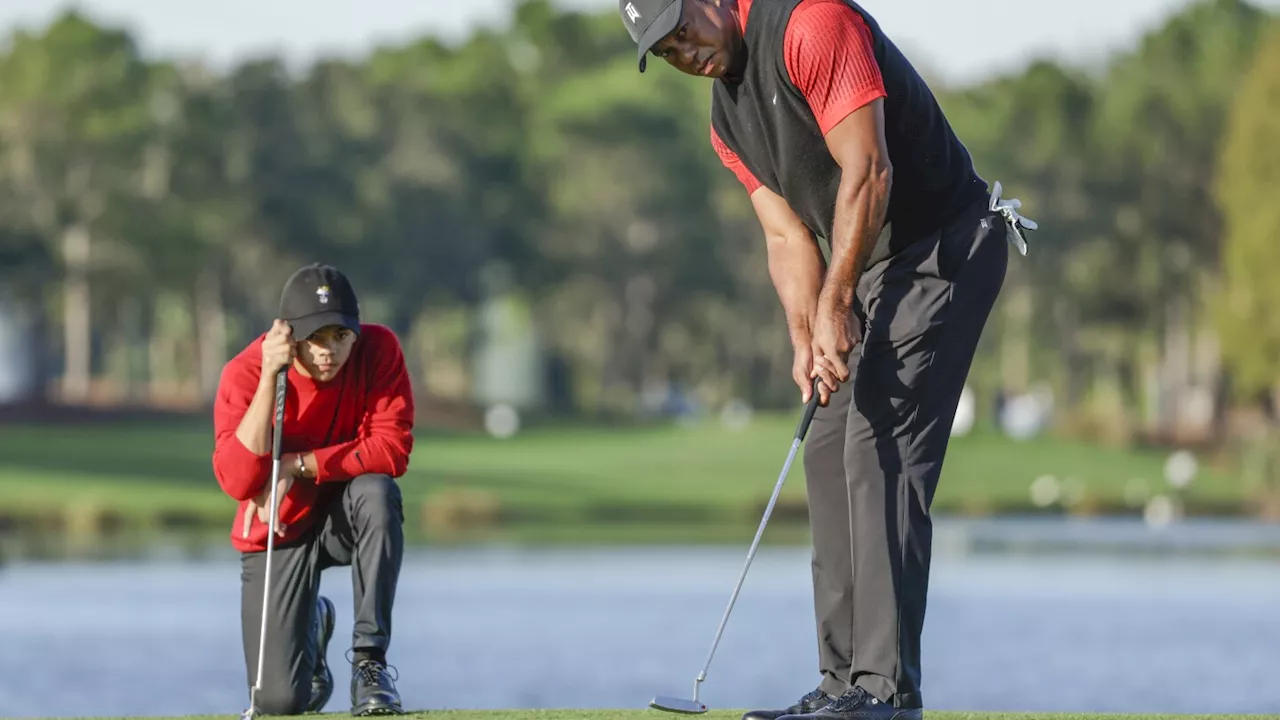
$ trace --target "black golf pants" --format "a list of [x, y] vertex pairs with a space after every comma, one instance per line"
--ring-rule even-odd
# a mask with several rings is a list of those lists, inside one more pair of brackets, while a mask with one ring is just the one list
[[926, 608], [932, 537], [930, 512], [958, 402], [983, 328], [1002, 286], [1008, 261], [1003, 217], [988, 210], [984, 200], [941, 228], [867, 270], [858, 285], [856, 312], [864, 330], [862, 342], [850, 357], [850, 379], [815, 416], [806, 439], [804, 459], [813, 547], [812, 570], [822, 689], [837, 696], [853, 684], [900, 708], [922, 707], [920, 644]]
[[[332, 566], [352, 567], [354, 618], [352, 649], [376, 648], [385, 651], [390, 643], [393, 603], [403, 555], [403, 510], [399, 485], [387, 475], [367, 474], [352, 479], [343, 487], [337, 485], [324, 501], [323, 517], [304, 538], [273, 550], [263, 684], [255, 703], [260, 712], [273, 715], [301, 715], [311, 696], [311, 681], [318, 655], [315, 628], [320, 572]], [[249, 688], [255, 683], [266, 563], [266, 552], [242, 554], [242, 635]]]

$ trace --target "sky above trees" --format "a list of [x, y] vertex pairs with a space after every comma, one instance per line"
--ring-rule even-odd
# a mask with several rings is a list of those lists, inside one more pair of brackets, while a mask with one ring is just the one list
[[[507, 24], [514, 0], [271, 0], [222, 0], [216, 3], [180, 3], [169, 0], [79, 0], [76, 5], [96, 18], [128, 25], [149, 55], [197, 55], [224, 69], [258, 53], [283, 56], [295, 67], [303, 67], [320, 55], [361, 56], [378, 43], [396, 43], [424, 33], [454, 38], [462, 37], [477, 25]], [[1129, 44], [1186, 6], [1188, 0], [1077, 0], [1067, 3], [1056, 0], [971, 0], [962, 3], [945, 0], [864, 0], [864, 4], [923, 68], [933, 76], [954, 83], [976, 82], [995, 72], [1017, 72], [1031, 57], [1050, 57], [1073, 64], [1087, 64]], [[25, 0], [0, 3], [0, 35], [8, 35], [15, 25], [43, 26], [68, 3], [64, 0]], [[559, 0], [558, 5], [568, 8], [608, 9], [614, 0]], [[1258, 6], [1280, 8], [1280, 0], [1262, 0]]]

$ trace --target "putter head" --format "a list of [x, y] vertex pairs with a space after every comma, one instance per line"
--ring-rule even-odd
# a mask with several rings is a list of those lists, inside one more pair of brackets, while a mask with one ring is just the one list
[[256, 713], [253, 707], [250, 707], [242, 712], [240, 716], [240, 720], [255, 720]]
[[696, 701], [680, 698], [661, 696], [657, 696], [650, 701], [649, 706], [656, 709], [668, 712], [684, 714], [699, 714], [706, 713], [708, 709], [706, 705]]

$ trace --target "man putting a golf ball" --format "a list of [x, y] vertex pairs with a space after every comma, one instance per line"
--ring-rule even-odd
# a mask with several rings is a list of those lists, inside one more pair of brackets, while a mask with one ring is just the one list
[[[334, 603], [319, 594], [320, 572], [332, 566], [352, 567], [354, 611], [351, 700], [352, 715], [399, 715], [403, 709], [384, 656], [390, 643], [393, 605], [403, 552], [401, 493], [395, 479], [405, 472], [413, 443], [414, 403], [400, 343], [389, 328], [360, 322], [357, 298], [345, 275], [330, 266], [309, 265], [292, 274], [283, 289], [279, 319], [224, 367], [215, 402], [214, 472], [223, 490], [240, 503], [230, 540], [242, 554], [241, 614], [245, 660], [251, 687], [249, 714], [293, 715], [322, 709], [334, 691], [334, 679], [325, 659], [335, 622]], [[276, 442], [273, 416], [283, 418]], [[268, 537], [273, 519], [276, 535]]]
[[[767, 242], [769, 271], [784, 310], [794, 353], [793, 377], [807, 403], [816, 377], [820, 398], [803, 453], [813, 547], [812, 573], [821, 678], [819, 686], [786, 709], [750, 711], [745, 720], [873, 718], [916, 720], [922, 716], [921, 647], [931, 553], [931, 509], [956, 408], [984, 325], [1003, 284], [1007, 263], [1006, 237], [1025, 253], [1021, 228], [1036, 225], [1016, 215], [1017, 201], [1001, 202], [999, 182], [990, 191], [921, 77], [869, 14], [851, 0], [618, 0], [622, 22], [638, 46], [639, 71], [644, 72], [649, 54], [712, 82], [711, 145], [748, 191]], [[815, 236], [827, 238], [831, 256], [826, 260]]]

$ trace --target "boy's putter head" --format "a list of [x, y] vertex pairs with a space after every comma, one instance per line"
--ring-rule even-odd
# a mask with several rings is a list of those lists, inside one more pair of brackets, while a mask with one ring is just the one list
[[649, 704], [652, 708], [669, 712], [685, 714], [701, 714], [707, 712], [707, 706], [699, 702], [680, 698], [659, 696], [652, 699]]

